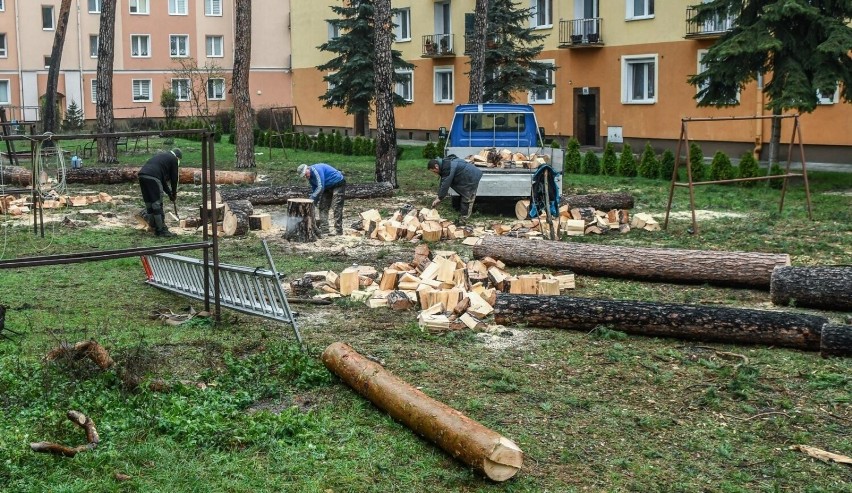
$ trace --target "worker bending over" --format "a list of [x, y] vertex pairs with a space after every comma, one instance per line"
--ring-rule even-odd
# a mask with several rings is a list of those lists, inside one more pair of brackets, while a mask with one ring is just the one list
[[318, 163], [313, 165], [301, 164], [297, 169], [297, 174], [301, 177], [308, 180], [312, 190], [310, 198], [317, 206], [319, 215], [318, 222], [320, 233], [324, 237], [330, 234], [329, 221], [329, 208], [333, 209], [335, 232], [338, 236], [343, 234], [343, 213], [346, 183], [343, 173], [326, 163]]
[[461, 198], [461, 206], [458, 224], [464, 225], [471, 215], [479, 183], [484, 173], [474, 165], [455, 156], [449, 156], [441, 160], [433, 159], [427, 163], [427, 169], [440, 177], [440, 182], [437, 197], [432, 203], [433, 208], [437, 206], [441, 200], [447, 196], [451, 187]]
[[156, 236], [171, 237], [175, 235], [169, 231], [165, 224], [165, 213], [163, 207], [163, 194], [167, 195], [173, 203], [176, 199], [178, 179], [178, 171], [182, 153], [180, 149], [176, 148], [170, 151], [160, 152], [151, 157], [139, 171], [138, 177], [143, 199], [146, 208], [140, 215], [154, 231]]

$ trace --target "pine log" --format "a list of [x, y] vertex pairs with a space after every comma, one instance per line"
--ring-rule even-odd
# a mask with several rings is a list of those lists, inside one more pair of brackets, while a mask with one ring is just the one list
[[[140, 167], [111, 167], [107, 168], [93, 167], [86, 167], [74, 169], [66, 169], [66, 183], [94, 184], [116, 184], [137, 181]], [[217, 184], [250, 184], [256, 182], [256, 173], [240, 171], [217, 171], [215, 175]], [[179, 184], [200, 184], [202, 180], [202, 169], [180, 167], [179, 172]]]
[[820, 344], [820, 353], [822, 357], [839, 356], [852, 356], [852, 325], [827, 325], [822, 328]]
[[495, 323], [503, 325], [523, 324], [537, 327], [570, 329], [588, 331], [600, 325], [606, 325], [631, 334], [733, 343], [773, 345], [808, 350], [820, 350], [821, 329], [829, 322], [823, 317], [783, 312], [682, 304], [629, 301], [617, 301], [560, 296], [502, 295], [497, 296], [494, 312]]
[[[290, 198], [302, 198], [310, 196], [311, 188], [302, 186], [272, 186], [268, 187], [245, 187], [222, 190], [222, 195], [225, 200], [248, 200], [254, 205], [279, 205], [286, 204]], [[377, 198], [382, 197], [390, 197], [394, 195], [393, 185], [386, 182], [380, 183], [359, 183], [347, 184], [345, 192], [345, 199]]]
[[32, 172], [28, 168], [17, 166], [5, 165], [0, 168], [0, 183], [7, 185], [12, 185], [24, 187], [30, 186], [33, 184], [32, 177]]
[[782, 254], [642, 248], [559, 242], [548, 242], [546, 248], [539, 242], [504, 237], [486, 236], [481, 243], [472, 248], [476, 258], [491, 257], [499, 259], [508, 264], [545, 266], [596, 275], [680, 283], [706, 283], [730, 286], [740, 286], [765, 289], [769, 288], [772, 271], [776, 266], [790, 266], [790, 256]]
[[601, 194], [578, 195], [562, 195], [561, 200], [562, 205], [568, 205], [569, 208], [577, 208], [590, 207], [598, 210], [607, 211], [614, 209], [632, 209], [634, 206], [634, 197], [627, 193], [599, 193]]
[[295, 198], [287, 200], [287, 228], [284, 236], [287, 240], [299, 242], [313, 242], [317, 240], [317, 228], [314, 213], [314, 204], [312, 200], [303, 198]]
[[377, 364], [362, 356], [345, 343], [337, 342], [327, 347], [321, 356], [325, 366], [361, 395], [390, 415], [456, 458], [478, 470], [494, 481], [504, 481], [510, 479], [521, 469], [524, 454], [515, 443], [445, 404], [431, 398]]
[[253, 213], [253, 207], [250, 201], [244, 200], [233, 200], [225, 203], [225, 208], [224, 217], [222, 223], [225, 236], [242, 236], [248, 233], [250, 229], [250, 217]]
[[828, 267], [778, 267], [773, 270], [771, 277], [770, 296], [772, 303], [784, 306], [792, 304], [798, 307], [804, 307], [843, 311], [852, 311], [852, 266], [830, 266]]

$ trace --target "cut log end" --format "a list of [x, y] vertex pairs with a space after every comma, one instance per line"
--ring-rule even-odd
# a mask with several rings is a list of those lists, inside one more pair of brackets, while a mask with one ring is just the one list
[[511, 440], [501, 435], [499, 440], [489, 457], [485, 458], [483, 464], [483, 471], [489, 479], [500, 482], [508, 480], [516, 474], [521, 468], [523, 464], [523, 453], [519, 447]]

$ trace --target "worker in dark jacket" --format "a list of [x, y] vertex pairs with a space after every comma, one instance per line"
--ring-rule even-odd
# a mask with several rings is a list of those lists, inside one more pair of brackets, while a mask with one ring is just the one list
[[326, 163], [318, 163], [313, 165], [301, 164], [297, 169], [297, 174], [308, 180], [312, 190], [310, 197], [318, 207], [319, 218], [318, 223], [321, 235], [329, 235], [329, 225], [328, 221], [329, 209], [333, 209], [336, 235], [343, 235], [343, 213], [346, 183], [344, 175], [338, 170]]
[[427, 165], [428, 170], [440, 176], [440, 182], [437, 197], [432, 203], [432, 208], [436, 207], [441, 200], [447, 196], [451, 187], [461, 198], [461, 205], [459, 223], [464, 224], [469, 218], [472, 212], [478, 186], [483, 174], [481, 170], [474, 165], [455, 156], [450, 156], [441, 160], [435, 159], [430, 160]]
[[155, 232], [156, 236], [169, 237], [174, 236], [165, 225], [165, 213], [163, 207], [163, 194], [167, 195], [173, 203], [176, 199], [178, 179], [178, 171], [182, 153], [180, 149], [175, 148], [174, 150], [157, 153], [146, 162], [138, 173], [139, 182], [146, 209], [139, 214]]

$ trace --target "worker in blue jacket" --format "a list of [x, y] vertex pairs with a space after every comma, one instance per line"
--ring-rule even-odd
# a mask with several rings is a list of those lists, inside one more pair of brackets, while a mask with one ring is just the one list
[[310, 198], [317, 206], [319, 214], [318, 224], [321, 236], [330, 234], [328, 221], [329, 209], [333, 209], [335, 232], [338, 236], [343, 234], [343, 212], [346, 183], [343, 173], [326, 163], [317, 163], [313, 165], [301, 164], [297, 169], [298, 175], [308, 180], [312, 190]]
[[437, 206], [443, 198], [447, 196], [451, 187], [461, 198], [461, 205], [458, 223], [464, 225], [471, 215], [479, 183], [484, 173], [474, 165], [453, 155], [440, 160], [434, 158], [427, 163], [427, 169], [440, 177], [440, 182], [437, 197], [432, 203], [433, 208]]
[[175, 235], [169, 231], [165, 224], [165, 215], [162, 196], [166, 194], [173, 203], [176, 199], [180, 161], [182, 157], [182, 151], [176, 148], [169, 151], [160, 152], [151, 157], [138, 172], [138, 179], [146, 209], [138, 214], [154, 231], [156, 236], [171, 237]]

